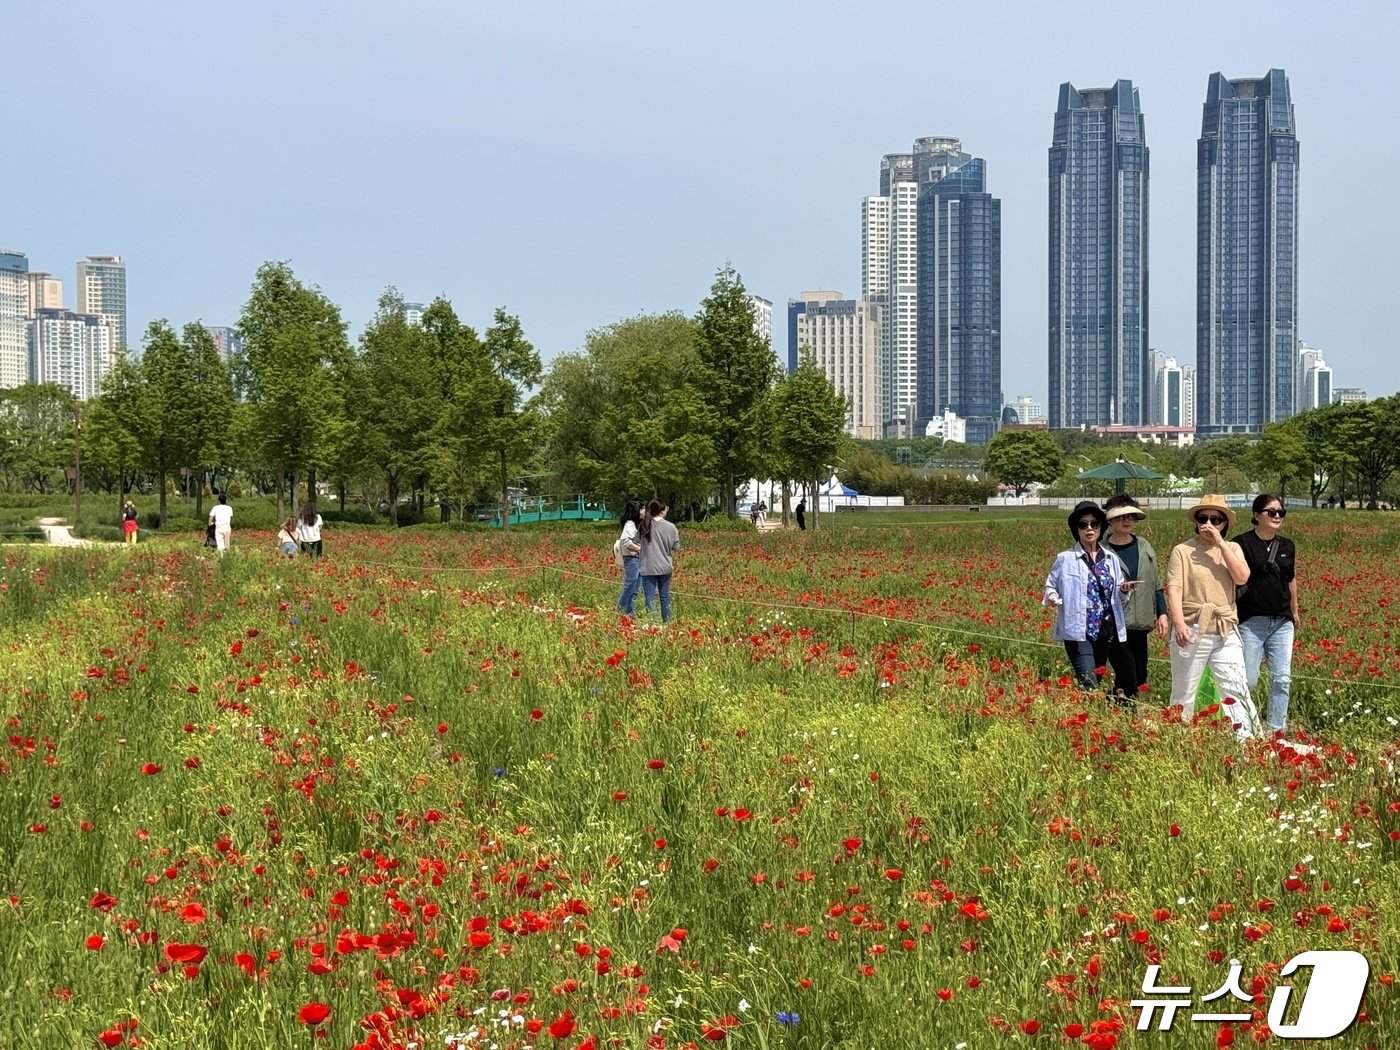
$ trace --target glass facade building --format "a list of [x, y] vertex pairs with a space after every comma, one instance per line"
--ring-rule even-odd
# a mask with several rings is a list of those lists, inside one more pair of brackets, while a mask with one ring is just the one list
[[1080, 90], [1069, 83], [1061, 84], [1049, 157], [1049, 424], [1051, 428], [1112, 425], [1142, 425], [1149, 422], [1148, 240], [1149, 157], [1139, 96], [1131, 81], [1120, 79], [1110, 88]]
[[948, 410], [965, 421], [968, 444], [987, 444], [995, 434], [1001, 422], [1001, 202], [986, 191], [985, 161], [963, 152], [957, 139], [929, 138], [915, 143], [915, 166], [918, 179], [916, 416], [913, 434], [922, 436], [931, 421], [942, 421]]
[[1299, 150], [1288, 81], [1283, 70], [1273, 69], [1263, 78], [1230, 80], [1218, 73], [1210, 77], [1198, 150], [1197, 307], [1197, 433], [1204, 437], [1230, 433], [1258, 434], [1266, 423], [1284, 419], [1295, 413], [1297, 385], [1297, 231]]

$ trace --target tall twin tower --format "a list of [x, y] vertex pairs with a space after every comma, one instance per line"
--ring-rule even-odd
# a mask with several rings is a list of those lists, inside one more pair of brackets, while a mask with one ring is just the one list
[[[985, 444], [999, 427], [1001, 411], [1001, 201], [987, 193], [985, 161], [967, 154], [955, 138], [929, 137], [916, 140], [911, 151], [883, 157], [878, 195], [864, 198], [862, 209], [862, 294], [876, 332], [875, 413], [886, 436], [919, 436], [950, 412], [966, 422], [966, 441]], [[1298, 146], [1287, 77], [1277, 68], [1259, 79], [1210, 78], [1198, 148], [1195, 424], [1198, 435], [1251, 434], [1296, 412]], [[1107, 88], [1082, 90], [1066, 82], [1060, 89], [1048, 162], [1048, 415], [1051, 428], [1163, 423], [1152, 417], [1149, 321], [1149, 153], [1139, 92], [1128, 79]]]
[[[1298, 146], [1287, 77], [1277, 68], [1262, 78], [1230, 80], [1217, 73], [1210, 78], [1197, 154], [1196, 430], [1200, 436], [1259, 432], [1265, 423], [1285, 419], [1296, 411]], [[1068, 83], [1061, 86], [1049, 159], [1049, 424], [1052, 428], [1112, 424], [1149, 424], [1149, 310], [1148, 277], [1149, 156], [1140, 99], [1130, 80], [1120, 80], [1110, 89], [1077, 89]]]

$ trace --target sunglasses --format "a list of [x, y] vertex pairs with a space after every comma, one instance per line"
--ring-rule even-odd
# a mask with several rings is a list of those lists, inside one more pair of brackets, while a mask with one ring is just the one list
[[1207, 524], [1218, 526], [1226, 524], [1228, 520], [1226, 517], [1215, 515], [1198, 515], [1195, 519], [1197, 523], [1202, 525]]
[[1099, 523], [1095, 520], [1089, 519], [1080, 521], [1076, 523], [1076, 529], [1082, 531], [1099, 529]]
[[1271, 517], [1282, 518], [1286, 517], [1287, 512], [1286, 509], [1278, 508], [1266, 508], [1260, 513], [1262, 513]]

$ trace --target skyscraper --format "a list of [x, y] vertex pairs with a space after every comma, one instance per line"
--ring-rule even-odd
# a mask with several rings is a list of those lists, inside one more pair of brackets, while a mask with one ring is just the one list
[[1288, 81], [1282, 69], [1272, 69], [1264, 78], [1228, 80], [1219, 72], [1210, 77], [1198, 150], [1197, 368], [1198, 372], [1197, 433], [1206, 436], [1233, 433], [1258, 434], [1265, 423], [1285, 419], [1295, 411], [1297, 336], [1297, 233], [1299, 150]]
[[1183, 370], [1175, 358], [1164, 353], [1151, 351], [1149, 372], [1150, 386], [1148, 417], [1143, 422], [1150, 425], [1186, 426], [1184, 401]]
[[61, 280], [41, 271], [30, 271], [28, 275], [29, 295], [29, 317], [33, 317], [39, 309], [63, 309], [63, 293]]
[[1300, 344], [1298, 349], [1297, 384], [1295, 411], [1299, 413], [1332, 404], [1332, 369], [1327, 366], [1320, 350]]
[[227, 364], [232, 360], [240, 356], [243, 348], [243, 341], [235, 328], [224, 326], [206, 326], [205, 327], [214, 343], [221, 361]]
[[84, 260], [77, 263], [77, 313], [96, 315], [113, 323], [120, 351], [128, 347], [126, 287], [125, 266], [120, 256], [89, 256]]
[[1000, 257], [1001, 227], [1000, 201], [985, 191], [985, 162], [962, 151], [958, 139], [929, 137], [915, 142], [914, 158], [919, 190], [917, 213], [917, 302], [914, 436], [922, 436], [930, 422], [942, 419], [948, 410], [966, 422], [966, 441], [972, 445], [990, 442], [1001, 422]]
[[1070, 83], [1061, 84], [1049, 160], [1049, 417], [1051, 428], [1091, 425], [1141, 425], [1148, 422], [1148, 191], [1149, 159], [1139, 95], [1130, 80], [1118, 80], [1112, 88], [1078, 90]]
[[906, 436], [912, 433], [916, 399], [917, 277], [917, 219], [918, 189], [912, 153], [885, 155], [880, 166], [880, 195], [864, 199], [862, 210], [862, 297], [881, 307], [882, 325], [878, 343], [880, 390], [885, 436]]
[[29, 270], [27, 256], [17, 251], [0, 249], [0, 390], [24, 385], [28, 378], [27, 320], [29, 313]]

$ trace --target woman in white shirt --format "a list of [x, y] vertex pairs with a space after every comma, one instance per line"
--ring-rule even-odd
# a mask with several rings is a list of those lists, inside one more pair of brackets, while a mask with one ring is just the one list
[[313, 503], [308, 502], [303, 509], [297, 528], [302, 553], [318, 558], [322, 556], [323, 550], [321, 531], [323, 520]]
[[233, 508], [228, 505], [227, 493], [220, 493], [218, 502], [211, 510], [209, 517], [209, 524], [213, 526], [216, 544], [216, 548], [221, 556], [229, 549], [231, 538], [231, 521], [233, 514]]
[[621, 561], [625, 580], [616, 606], [619, 612], [630, 617], [635, 614], [635, 600], [641, 587], [639, 527], [642, 519], [642, 509], [640, 503], [633, 501], [626, 504], [622, 519], [622, 531], [614, 549]]

